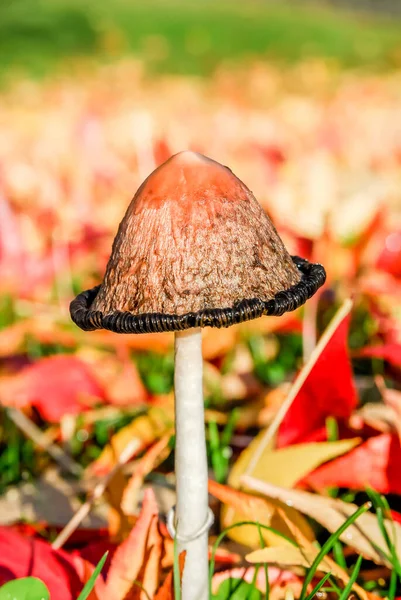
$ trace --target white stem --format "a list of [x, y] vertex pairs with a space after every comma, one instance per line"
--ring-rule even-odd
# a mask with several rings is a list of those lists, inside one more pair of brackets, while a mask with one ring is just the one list
[[[176, 477], [176, 529], [178, 538], [192, 538], [204, 525], [208, 516], [208, 494], [207, 487], [208, 477], [205, 432], [202, 373], [203, 369], [201, 329], [193, 329], [185, 332], [176, 332], [175, 337], [175, 408], [176, 430], [175, 465]], [[179, 551], [186, 550], [186, 555], [182, 586], [182, 600], [206, 600], [208, 596], [208, 531], [190, 542], [179, 541]]]

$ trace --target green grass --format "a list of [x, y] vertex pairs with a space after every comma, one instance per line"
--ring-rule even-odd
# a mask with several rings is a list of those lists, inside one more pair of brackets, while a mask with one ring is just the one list
[[244, 3], [206, 0], [115, 0], [99, 4], [92, 0], [82, 3], [72, 0], [3, 0], [0, 4], [0, 73], [27, 72], [40, 75], [62, 65], [68, 69], [77, 59], [86, 56], [103, 61], [130, 54], [145, 60], [148, 72], [164, 72], [209, 75], [223, 62], [245, 62], [256, 57], [291, 62], [310, 56], [321, 56], [333, 59], [345, 66], [365, 66], [377, 69], [397, 66], [401, 59], [401, 28], [399, 23], [381, 18], [347, 14], [329, 9], [282, 5], [278, 2], [255, 0]]

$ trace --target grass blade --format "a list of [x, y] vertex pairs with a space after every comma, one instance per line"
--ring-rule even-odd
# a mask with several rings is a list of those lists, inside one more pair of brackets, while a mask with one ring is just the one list
[[311, 593], [304, 599], [307, 600], [312, 600], [320, 589], [321, 589], [326, 582], [330, 577], [331, 576], [331, 572], [329, 572], [323, 577], [313, 589]]
[[362, 556], [359, 556], [355, 565], [351, 576], [340, 597], [339, 600], [348, 600], [350, 594], [353, 586], [356, 581], [357, 578], [360, 570], [363, 558]]
[[[270, 595], [270, 587], [268, 571], [268, 566], [265, 562], [264, 564], [265, 582], [266, 595], [265, 593], [266, 600], [268, 600]], [[262, 534], [260, 526], [261, 525], [257, 522], [258, 531], [261, 548], [265, 548], [265, 543]]]
[[371, 503], [367, 503], [362, 506], [349, 517], [337, 531], [333, 533], [330, 537], [323, 545], [312, 564], [306, 575], [299, 600], [304, 600], [308, 586], [313, 579], [321, 561], [330, 551], [336, 542], [342, 534], [357, 518], [371, 507]]
[[108, 550], [100, 560], [90, 578], [82, 590], [77, 600], [86, 600], [89, 596], [93, 589], [97, 578], [99, 575], [106, 561], [108, 554]]
[[[242, 521], [229, 526], [222, 531], [217, 538], [213, 545], [209, 567], [209, 597], [212, 598], [212, 580], [214, 572], [215, 564], [215, 555], [218, 548], [220, 544], [229, 531], [234, 528], [249, 525], [258, 527], [259, 532], [262, 529], [272, 532], [284, 539], [293, 545], [297, 547], [297, 544], [291, 539], [277, 530], [269, 526], [264, 525], [253, 521]], [[179, 600], [177, 596], [175, 596], [175, 600]]]

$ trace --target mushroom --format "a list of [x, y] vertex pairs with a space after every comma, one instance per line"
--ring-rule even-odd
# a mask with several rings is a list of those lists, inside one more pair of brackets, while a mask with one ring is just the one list
[[175, 412], [176, 438], [175, 463], [177, 500], [172, 528], [180, 550], [187, 550], [182, 585], [182, 600], [200, 600], [208, 597], [208, 532], [212, 519], [208, 507], [207, 470], [202, 379], [201, 329], [207, 326], [221, 328], [266, 315], [279, 315], [298, 308], [323, 285], [326, 275], [322, 266], [288, 254], [274, 226], [250, 190], [226, 167], [198, 153], [184, 151], [173, 156], [153, 172], [138, 189], [119, 227], [102, 284], [77, 296], [70, 305], [71, 317], [78, 326], [87, 331], [103, 328], [119, 333], [175, 332]]

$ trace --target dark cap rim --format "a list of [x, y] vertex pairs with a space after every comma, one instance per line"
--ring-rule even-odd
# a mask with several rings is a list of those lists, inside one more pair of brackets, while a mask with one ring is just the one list
[[326, 274], [324, 267], [320, 264], [311, 262], [297, 256], [291, 256], [292, 260], [302, 275], [301, 280], [295, 285], [286, 290], [278, 292], [273, 299], [266, 301], [256, 298], [246, 299], [228, 308], [206, 309], [181, 315], [174, 314], [152, 313], [135, 314], [119, 311], [109, 314], [104, 314], [100, 311], [94, 311], [90, 308], [98, 292], [100, 285], [79, 294], [70, 304], [70, 312], [73, 322], [82, 329], [86, 331], [92, 331], [98, 329], [104, 329], [119, 333], [151, 333], [181, 331], [192, 328], [209, 326], [219, 328], [226, 327], [266, 315], [273, 316], [279, 316], [287, 312], [295, 310], [312, 297], [325, 282]]

